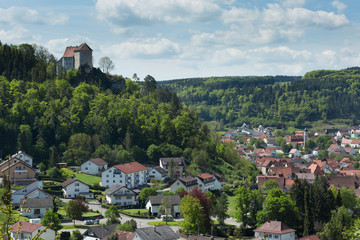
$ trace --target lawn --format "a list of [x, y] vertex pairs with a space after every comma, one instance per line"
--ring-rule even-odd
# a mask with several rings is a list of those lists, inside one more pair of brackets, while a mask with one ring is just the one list
[[228, 196], [228, 199], [229, 205], [227, 214], [228, 212], [229, 216], [234, 217], [235, 217], [235, 213], [236, 211], [235, 207], [236, 201], [236, 196]]
[[[101, 215], [100, 213], [88, 211], [89, 212], [84, 212], [82, 216], [84, 218], [90, 218], [102, 216]], [[59, 214], [63, 216], [66, 217], [66, 212], [64, 208], [65, 207], [59, 207], [58, 211], [58, 215]]]
[[[166, 222], [164, 221], [151, 221], [153, 222], [149, 222], [146, 224], [153, 226], [167, 225], [166, 224]], [[179, 226], [184, 222], [182, 221], [168, 221], [168, 225], [171, 226]]]
[[62, 229], [64, 230], [65, 228], [66, 230], [73, 229], [78, 229], [82, 228], [83, 229], [87, 229], [94, 226], [101, 226], [99, 225], [87, 225], [75, 224], [75, 227], [72, 223], [72, 225], [62, 225]]
[[101, 177], [97, 176], [91, 175], [86, 174], [77, 172], [78, 173], [74, 173], [76, 178], [81, 181], [89, 185], [91, 185], [95, 183], [100, 183], [101, 181]]
[[125, 214], [134, 215], [140, 215], [138, 214], [140, 211], [140, 214], [144, 214], [148, 213], [148, 210], [146, 209], [125, 209], [121, 211], [125, 213]]

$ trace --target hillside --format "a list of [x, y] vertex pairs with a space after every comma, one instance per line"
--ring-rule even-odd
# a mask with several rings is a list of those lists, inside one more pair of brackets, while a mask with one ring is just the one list
[[194, 108], [200, 118], [206, 121], [222, 121], [229, 126], [237, 126], [248, 120], [255, 125], [262, 124], [274, 126], [279, 123], [299, 127], [311, 125], [312, 122], [321, 120], [325, 121], [338, 118], [351, 120], [355, 123], [359, 117], [359, 100], [360, 68], [355, 67], [338, 71], [332, 71], [320, 70], [307, 73], [303, 78], [295, 77], [232, 77], [197, 79], [190, 79], [167, 81], [162, 84], [177, 92], [180, 99], [184, 101], [189, 107]]

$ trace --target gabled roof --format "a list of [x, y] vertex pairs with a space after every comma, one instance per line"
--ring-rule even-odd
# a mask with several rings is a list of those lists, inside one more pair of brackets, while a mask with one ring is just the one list
[[180, 237], [167, 225], [163, 225], [165, 226], [158, 226], [142, 228], [139, 228], [135, 230], [136, 234], [140, 236], [142, 240], [155, 240], [153, 239], [160, 240], [168, 240], [177, 239]]
[[88, 186], [88, 185], [81, 181], [75, 178], [71, 178], [67, 180], [62, 183], [61, 184], [62, 187], [65, 187], [77, 181], [84, 184], [84, 185]]
[[119, 170], [127, 174], [143, 171], [148, 170], [148, 168], [141, 164], [135, 161], [136, 162], [132, 162], [120, 165], [115, 165], [114, 167]]
[[45, 193], [46, 195], [51, 196], [50, 194], [43, 190], [39, 188], [36, 188], [36, 189], [29, 193], [25, 195], [25, 199], [26, 198], [34, 193], [38, 191], [41, 192]]
[[109, 224], [111, 225], [107, 225], [95, 226], [91, 227], [87, 230], [84, 232], [83, 236], [90, 236], [95, 238], [99, 238], [102, 239], [107, 236], [114, 232], [115, 232], [115, 230], [118, 225], [119, 224]]
[[[29, 171], [30, 170], [31, 170], [35, 172], [35, 169], [30, 166], [30, 165], [25, 162], [21, 160], [16, 161], [11, 163], [10, 161], [10, 166], [6, 166], [2, 171], [3, 172], [12, 167], [18, 164], [21, 164], [27, 167]], [[2, 164], [7, 164], [8, 162], [9, 161], [13, 159], [11, 159], [7, 161]], [[16, 157], [15, 159], [17, 159]]]
[[206, 179], [213, 178], [213, 175], [212, 175], [208, 173], [203, 173], [196, 176], [202, 179]]
[[152, 205], [161, 205], [162, 201], [164, 197], [170, 197], [170, 201], [172, 205], [179, 205], [181, 200], [179, 195], [168, 195], [162, 196], [164, 195], [160, 195], [158, 196], [149, 196], [146, 202], [150, 201]]
[[267, 221], [260, 227], [254, 230], [254, 232], [272, 233], [275, 234], [282, 234], [289, 233], [297, 231], [289, 227], [280, 221]]
[[75, 57], [74, 56], [74, 52], [77, 51], [94, 51], [85, 43], [83, 43], [79, 46], [70, 46], [66, 47], [65, 51], [62, 57], [65, 58]]
[[19, 221], [11, 226], [11, 232], [13, 233], [17, 233], [20, 226], [19, 234], [20, 233], [32, 233], [43, 225], [39, 224], [31, 223], [23, 221]]
[[28, 199], [22, 200], [26, 202], [23, 204], [23, 208], [52, 208], [54, 207], [53, 203], [53, 199], [51, 198], [45, 198], [41, 199], [35, 198], [32, 198]]
[[159, 166], [155, 166], [157, 167], [152, 168], [161, 174], [163, 176], [167, 176], [167, 174], [168, 174], [166, 170], [165, 170]]
[[[120, 184], [117, 184], [113, 186], [106, 190], [105, 193], [108, 195], [110, 195], [119, 190], [122, 188], [126, 188], [124, 189], [131, 191], [133, 190], [129, 189], [125, 186]], [[137, 193], [133, 191], [136, 196], [137, 194]]]
[[169, 158], [160, 158], [160, 162], [161, 162], [165, 165], [170, 163], [172, 160], [175, 165], [175, 163], [180, 166], [185, 166], [185, 159], [182, 157], [171, 157]]
[[89, 161], [90, 161], [97, 165], [98, 166], [103, 166], [108, 164], [107, 162], [100, 158], [92, 158], [94, 159], [89, 159]]
[[116, 230], [117, 238], [117, 240], [133, 240], [135, 238], [136, 234], [137, 233], [131, 232]]
[[[186, 177], [178, 178], [179, 181], [183, 183], [186, 187], [188, 187], [192, 186], [197, 185], [197, 181], [196, 178], [194, 178], [190, 176]], [[192, 185], [189, 185], [190, 184]]]

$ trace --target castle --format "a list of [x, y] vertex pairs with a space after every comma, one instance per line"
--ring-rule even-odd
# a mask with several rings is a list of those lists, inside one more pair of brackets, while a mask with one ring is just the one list
[[91, 71], [93, 67], [92, 60], [92, 52], [93, 50], [85, 43], [83, 43], [79, 46], [70, 46], [66, 47], [65, 51], [62, 57], [57, 63], [56, 70], [57, 74], [58, 74], [63, 71], [67, 71], [71, 69], [78, 69], [82, 66], [84, 66], [87, 73]]

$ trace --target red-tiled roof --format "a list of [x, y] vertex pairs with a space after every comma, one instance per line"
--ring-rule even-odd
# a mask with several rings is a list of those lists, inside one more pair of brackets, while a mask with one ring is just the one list
[[107, 165], [107, 162], [106, 162], [100, 158], [96, 158], [88, 160], [99, 166], [102, 166]]
[[73, 47], [75, 46], [69, 46], [68, 48], [67, 46], [63, 55], [63, 58], [67, 58], [72, 57], [74, 56], [74, 52], [77, 48], [77, 46]]
[[199, 176], [197, 177], [204, 179], [211, 178], [214, 176], [208, 173], [203, 173], [196, 176]]
[[272, 233], [275, 234], [282, 234], [289, 233], [297, 231], [289, 227], [280, 221], [267, 221], [260, 227], [254, 230], [254, 232]]
[[119, 165], [113, 166], [126, 174], [128, 174], [143, 171], [147, 170], [148, 168], [139, 163], [135, 161], [135, 162], [126, 163], [126, 164]]
[[66, 47], [65, 51], [63, 55], [63, 58], [68, 57], [66, 58], [73, 57], [74, 57], [74, 52], [77, 51], [92, 51], [92, 49], [85, 43], [83, 43], [79, 46], [70, 46]]
[[135, 238], [136, 234], [137, 233], [131, 232], [116, 230], [117, 238], [117, 240], [133, 240]]
[[311, 235], [309, 236], [303, 237], [298, 240], [320, 240], [320, 238], [315, 235]]
[[32, 233], [43, 225], [39, 224], [31, 223], [23, 221], [19, 221], [11, 226], [12, 230], [10, 231], [13, 233], [17, 233], [18, 231], [19, 225], [20, 223], [20, 228], [19, 232], [22, 233]]

